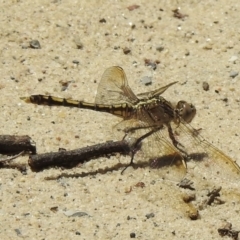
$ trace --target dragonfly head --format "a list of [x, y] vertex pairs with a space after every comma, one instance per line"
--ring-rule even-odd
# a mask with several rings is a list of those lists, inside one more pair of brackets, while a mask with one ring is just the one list
[[180, 121], [182, 118], [185, 122], [190, 123], [195, 116], [196, 114], [196, 109], [194, 105], [190, 104], [185, 101], [179, 101], [176, 106], [175, 110], [179, 119], [176, 121]]

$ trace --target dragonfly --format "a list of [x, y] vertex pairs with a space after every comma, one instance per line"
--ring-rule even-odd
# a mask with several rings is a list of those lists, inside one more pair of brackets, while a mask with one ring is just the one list
[[180, 180], [187, 174], [187, 163], [190, 159], [196, 162], [204, 174], [214, 174], [214, 176], [223, 176], [228, 179], [231, 177], [235, 180], [240, 180], [240, 167], [235, 161], [226, 155], [219, 149], [206, 140], [200, 135], [200, 131], [193, 128], [190, 124], [196, 114], [196, 108], [191, 104], [181, 99], [175, 106], [164, 98], [162, 95], [166, 90], [178, 82], [173, 82], [165, 86], [155, 90], [136, 95], [129, 86], [125, 72], [120, 66], [114, 66], [105, 70], [99, 83], [96, 97], [94, 103], [87, 102], [44, 95], [32, 95], [28, 97], [22, 97], [21, 99], [28, 103], [32, 103], [40, 105], [59, 106], [74, 107], [109, 113], [122, 118], [122, 121], [114, 127], [116, 133], [120, 133], [131, 144], [132, 150], [130, 165], [133, 164], [133, 160], [137, 152], [144, 159], [149, 158], [152, 167], [157, 167], [161, 168], [162, 176], [169, 179]]

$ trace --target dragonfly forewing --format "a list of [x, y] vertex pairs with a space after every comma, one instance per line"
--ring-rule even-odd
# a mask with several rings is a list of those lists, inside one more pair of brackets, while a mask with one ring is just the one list
[[145, 99], [146, 100], [154, 98], [159, 98], [159, 96], [165, 92], [169, 87], [177, 83], [177, 81], [176, 81], [174, 82], [173, 82], [165, 86], [153, 91], [137, 94], [137, 98], [138, 97], [143, 100]]
[[138, 99], [129, 86], [127, 80], [125, 73], [121, 67], [116, 66], [108, 68], [105, 72], [104, 72], [100, 82], [98, 88], [97, 94], [95, 99], [95, 103], [100, 104], [106, 104], [111, 105], [118, 104], [122, 103], [135, 104], [139, 101]]

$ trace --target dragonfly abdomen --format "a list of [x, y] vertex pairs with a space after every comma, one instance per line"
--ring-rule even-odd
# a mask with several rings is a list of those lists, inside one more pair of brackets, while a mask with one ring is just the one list
[[32, 103], [40, 105], [57, 106], [78, 107], [78, 105], [79, 101], [72, 100], [70, 99], [60, 98], [52, 96], [42, 95], [32, 95], [29, 97], [22, 97], [21, 99], [28, 103]]
[[131, 116], [133, 111], [133, 107], [130, 105], [126, 103], [120, 104], [107, 105], [103, 104], [87, 103], [87, 102], [69, 99], [54, 97], [55, 96], [39, 95], [31, 95], [30, 97], [26, 97], [20, 98], [23, 100], [28, 103], [32, 103], [40, 105], [56, 106], [75, 107], [79, 108], [88, 109], [101, 112], [106, 112], [120, 117], [127, 118]]
[[[99, 104], [95, 104], [95, 111], [106, 112], [110, 113], [116, 116], [122, 117], [123, 118], [127, 118], [133, 115], [133, 110], [132, 106], [131, 106], [126, 103], [122, 103], [124, 104], [115, 104], [111, 105]], [[90, 103], [87, 103], [83, 102], [83, 105], [87, 106]]]

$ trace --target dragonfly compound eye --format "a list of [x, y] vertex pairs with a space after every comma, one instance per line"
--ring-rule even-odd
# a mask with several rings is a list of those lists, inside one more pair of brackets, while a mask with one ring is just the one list
[[190, 123], [195, 116], [196, 114], [196, 109], [194, 105], [190, 104], [185, 101], [179, 101], [177, 104], [176, 109], [179, 115], [185, 122]]

